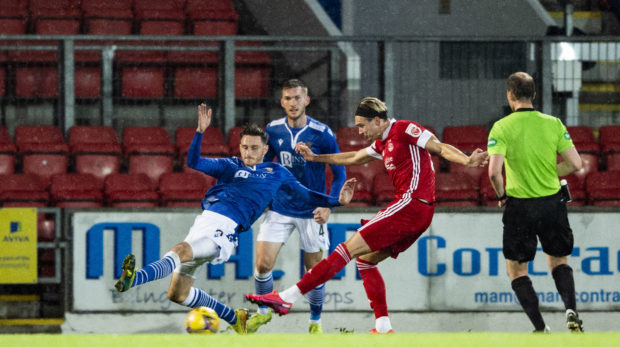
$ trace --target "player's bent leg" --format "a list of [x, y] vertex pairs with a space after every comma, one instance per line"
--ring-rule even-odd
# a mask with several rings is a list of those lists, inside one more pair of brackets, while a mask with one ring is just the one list
[[256, 333], [259, 328], [264, 325], [270, 322], [272, 318], [272, 313], [273, 312], [269, 311], [265, 314], [257, 313], [252, 315], [248, 321], [247, 320], [246, 329], [248, 334], [255, 333]]
[[[256, 246], [256, 267], [254, 277], [255, 291], [259, 294], [267, 294], [273, 292], [273, 277], [271, 271], [275, 263], [278, 254], [283, 244], [279, 242], [257, 241]], [[263, 305], [258, 308], [257, 312], [260, 314], [265, 315], [269, 312], [269, 308]], [[260, 230], [263, 232], [264, 228]]]
[[273, 309], [277, 313], [281, 316], [287, 314], [290, 310], [292, 306], [291, 302], [284, 301], [280, 296], [277, 291], [274, 290], [272, 293], [261, 295], [250, 294], [246, 294], [246, 299], [251, 302], [260, 305], [264, 305], [269, 307]]
[[119, 292], [123, 292], [128, 290], [132, 287], [135, 277], [136, 273], [135, 264], [135, 256], [132, 254], [128, 254], [125, 258], [122, 265], [122, 273], [120, 279], [115, 283], [115, 287]]

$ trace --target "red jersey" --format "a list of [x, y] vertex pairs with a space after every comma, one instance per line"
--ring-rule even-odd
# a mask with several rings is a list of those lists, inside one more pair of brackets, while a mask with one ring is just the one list
[[433, 134], [415, 122], [406, 120], [391, 120], [389, 127], [383, 134], [381, 139], [376, 140], [373, 144], [366, 149], [368, 154], [378, 159], [382, 159], [395, 188], [395, 199], [410, 198], [419, 198], [429, 202], [435, 202], [435, 173], [430, 154], [424, 147]]

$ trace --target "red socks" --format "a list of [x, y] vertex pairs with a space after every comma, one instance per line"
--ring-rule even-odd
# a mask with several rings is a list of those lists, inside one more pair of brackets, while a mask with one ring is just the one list
[[305, 274], [297, 284], [297, 286], [300, 290], [302, 294], [305, 294], [319, 285], [326, 282], [330, 279], [350, 262], [351, 258], [349, 253], [344, 243], [340, 243], [333, 252], [326, 258], [321, 261]]
[[370, 302], [370, 305], [374, 312], [376, 318], [388, 316], [388, 310], [386, 300], [386, 293], [384, 281], [376, 265], [357, 258], [356, 264], [362, 278], [364, 287], [368, 298]]

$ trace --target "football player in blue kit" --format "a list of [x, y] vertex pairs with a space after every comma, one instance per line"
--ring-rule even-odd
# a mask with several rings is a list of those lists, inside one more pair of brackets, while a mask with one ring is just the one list
[[[265, 163], [277, 158], [277, 162], [287, 168], [304, 186], [319, 192], [326, 192], [325, 163], [306, 162], [302, 156], [294, 151], [297, 142], [302, 142], [321, 154], [340, 153], [333, 131], [326, 125], [306, 115], [306, 108], [310, 101], [307, 87], [301, 80], [292, 79], [284, 82], [282, 88], [281, 105], [287, 116], [270, 122], [265, 130], [269, 136], [269, 149], [264, 159]], [[295, 229], [298, 231], [300, 248], [304, 253], [304, 263], [306, 272], [323, 259], [324, 253], [329, 247], [329, 240], [326, 223], [332, 210], [328, 208], [308, 205], [302, 200], [283, 192], [285, 196], [280, 196], [272, 202], [258, 233], [256, 249], [255, 288], [257, 293], [266, 294], [274, 290], [272, 273], [279, 251]], [[325, 292], [325, 283], [307, 293], [306, 297], [310, 305], [310, 316], [309, 333], [321, 333], [321, 315]], [[249, 332], [255, 332], [258, 328], [271, 320], [271, 311], [267, 306], [261, 306], [248, 322], [247, 328]], [[330, 192], [331, 196], [337, 197], [346, 178], [345, 167], [337, 165], [330, 165], [333, 176]]]
[[122, 265], [123, 273], [115, 285], [117, 291], [124, 292], [133, 287], [172, 275], [168, 296], [171, 301], [191, 308], [206, 306], [215, 310], [220, 318], [228, 322], [235, 332], [242, 334], [246, 333], [247, 311], [240, 309], [234, 310], [216, 300], [201, 289], [193, 287], [195, 269], [206, 263], [219, 264], [227, 261], [237, 245], [238, 233], [249, 229], [252, 223], [260, 216], [279, 190], [294, 196], [307, 205], [332, 207], [347, 204], [353, 196], [355, 179], [345, 183], [338, 197], [330, 196], [307, 189], [286, 169], [279, 164], [271, 162], [263, 163], [263, 158], [268, 149], [266, 133], [256, 125], [246, 126], [242, 132], [240, 148], [241, 158], [200, 158], [200, 150], [203, 133], [211, 123], [212, 111], [202, 104], [198, 108], [198, 127], [189, 149], [187, 160], [188, 166], [218, 179], [216, 185], [208, 190], [202, 202], [203, 213], [197, 216], [184, 241], [176, 245], [159, 260], [150, 264], [139, 270], [135, 266], [135, 257], [131, 254], [126, 257]]

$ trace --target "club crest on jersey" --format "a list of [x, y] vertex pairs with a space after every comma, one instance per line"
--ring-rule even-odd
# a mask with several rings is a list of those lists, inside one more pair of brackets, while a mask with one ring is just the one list
[[273, 168], [269, 167], [268, 167], [264, 169], [268, 172], [266, 173], [273, 173]]
[[390, 141], [388, 141], [387, 148], [389, 152], [393, 151], [394, 147], [393, 143]]
[[419, 127], [412, 123], [410, 124], [409, 124], [405, 131], [405, 132], [411, 136], [416, 138], [420, 136], [422, 132], [422, 131]]
[[280, 138], [279, 140], [278, 138], [278, 145], [281, 146], [284, 140]]

